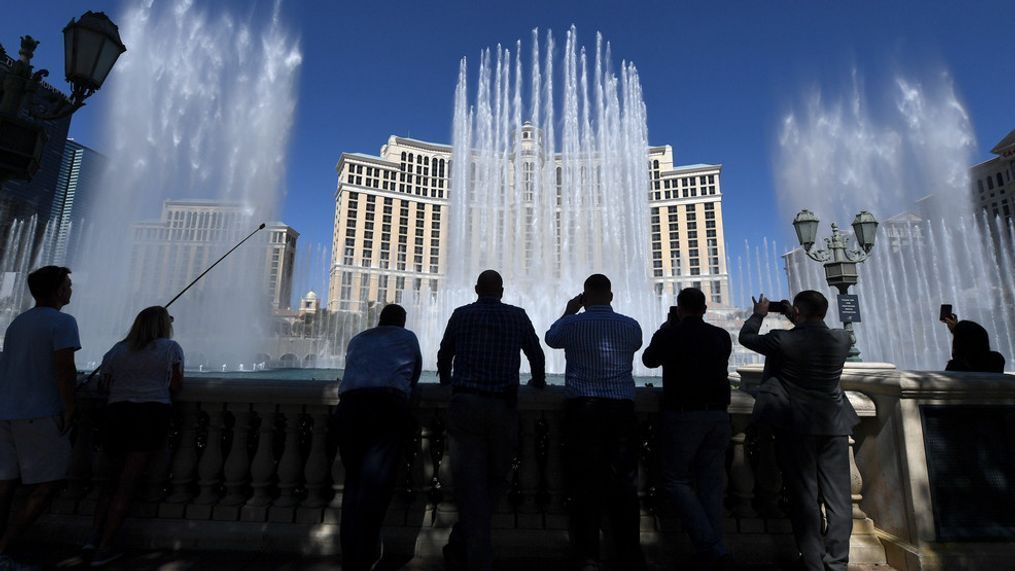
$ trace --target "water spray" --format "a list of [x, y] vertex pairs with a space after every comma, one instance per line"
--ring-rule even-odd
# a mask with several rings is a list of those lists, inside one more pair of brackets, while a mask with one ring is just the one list
[[[266, 227], [266, 223], [261, 223], [258, 227], [235, 245], [194, 279], [166, 304], [162, 307], [167, 308], [171, 305], [193, 286], [203, 277], [207, 274], [234, 251], [258, 232]], [[85, 380], [78, 384], [78, 387], [85, 385], [101, 370], [101, 365], [93, 370]]]

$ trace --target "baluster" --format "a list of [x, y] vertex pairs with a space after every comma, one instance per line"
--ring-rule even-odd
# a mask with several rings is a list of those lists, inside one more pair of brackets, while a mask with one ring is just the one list
[[298, 437], [302, 406], [298, 405], [282, 405], [279, 410], [284, 414], [285, 426], [285, 437], [283, 453], [278, 465], [278, 483], [279, 495], [269, 510], [269, 521], [284, 522], [292, 522], [295, 515], [294, 507], [298, 501], [294, 494], [302, 471], [302, 462], [299, 447]]
[[435, 524], [438, 505], [444, 500], [444, 483], [440, 476], [441, 466], [445, 455], [446, 427], [445, 422], [436, 413], [429, 429], [429, 449], [432, 468], [432, 475], [430, 483], [430, 488], [427, 494], [427, 498], [432, 507], [431, 516], [431, 525]]
[[225, 408], [232, 414], [234, 419], [232, 443], [224, 465], [223, 473], [226, 491], [225, 496], [214, 511], [214, 520], [233, 521], [238, 519], [240, 512], [240, 508], [246, 501], [245, 487], [249, 479], [250, 469], [250, 461], [248, 447], [248, 442], [250, 427], [251, 408], [249, 404], [229, 403]]
[[422, 437], [422, 428], [413, 416], [408, 423], [403, 453], [403, 469], [402, 480], [399, 494], [404, 505], [405, 512], [404, 516], [407, 520], [411, 506], [416, 502], [415, 473], [416, 461], [419, 455]]
[[321, 508], [327, 504], [323, 490], [327, 480], [328, 464], [326, 440], [329, 415], [327, 406], [308, 406], [308, 412], [312, 421], [310, 450], [305, 464], [304, 473], [305, 486], [308, 494], [301, 504], [297, 514], [297, 523], [320, 523], [322, 512]]
[[782, 474], [777, 462], [774, 433], [771, 427], [767, 425], [759, 425], [754, 430], [753, 439], [757, 456], [756, 468], [757, 472], [755, 491], [757, 497], [756, 504], [762, 516], [767, 519], [776, 519], [786, 517], [781, 507], [782, 485]]
[[542, 526], [546, 528], [546, 519], [547, 509], [551, 501], [551, 495], [549, 490], [548, 467], [550, 444], [550, 428], [544, 412], [535, 423], [535, 456], [538, 472], [538, 482], [535, 497], [535, 502], [542, 516]]
[[746, 436], [744, 432], [737, 431], [732, 438], [733, 453], [730, 474], [730, 493], [733, 498], [733, 513], [739, 519], [752, 518], [755, 514], [752, 504], [755, 479], [747, 458], [746, 449]]
[[852, 436], [848, 436], [851, 486], [852, 516], [854, 520], [867, 520], [868, 516], [859, 505], [862, 499], [862, 487], [863, 483], [862, 478], [855, 460], [854, 451], [855, 441]]
[[221, 475], [223, 463], [222, 444], [222, 435], [224, 420], [224, 408], [222, 404], [214, 403], [202, 404], [202, 409], [206, 411], [208, 416], [207, 436], [205, 448], [198, 463], [198, 479], [199, 493], [187, 510], [187, 519], [209, 519], [211, 515], [211, 508], [219, 499], [218, 487], [221, 482]]
[[257, 448], [251, 464], [251, 486], [253, 490], [252, 496], [243, 507], [240, 518], [244, 521], [265, 521], [267, 517], [267, 509], [271, 501], [269, 491], [276, 468], [274, 454], [274, 440], [276, 405], [268, 403], [253, 404], [253, 409], [256, 413], [259, 420]]
[[199, 419], [198, 403], [186, 402], [177, 405], [182, 411], [181, 416], [179, 441], [172, 459], [171, 468], [171, 492], [159, 509], [159, 516], [166, 518], [182, 518], [184, 514], [184, 506], [193, 496], [191, 488], [196, 476], [195, 471], [198, 463], [197, 444], [197, 431]]
[[655, 425], [650, 419], [642, 426], [640, 453], [642, 464], [642, 471], [645, 490], [643, 502], [646, 511], [650, 514], [655, 515], [658, 504], [658, 490], [655, 482], [656, 466], [656, 445], [657, 441]]
[[524, 434], [521, 415], [519, 417], [517, 443], [511, 465], [511, 477], [510, 486], [507, 495], [507, 500], [513, 515], [513, 527], [517, 528], [519, 525], [519, 509], [524, 501], [524, 496], [521, 481], [521, 471], [524, 446]]
[[[331, 466], [331, 473], [333, 496], [331, 501], [325, 510], [324, 523], [336, 524], [340, 522], [340, 516], [343, 498], [345, 477], [345, 470], [341, 460], [341, 455], [336, 449]], [[334, 441], [341, 435], [333, 435]], [[332, 424], [333, 430], [336, 425]]]

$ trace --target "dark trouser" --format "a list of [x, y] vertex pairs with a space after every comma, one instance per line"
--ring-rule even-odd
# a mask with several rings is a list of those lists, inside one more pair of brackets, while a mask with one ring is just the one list
[[335, 412], [339, 450], [346, 474], [341, 516], [340, 537], [344, 569], [351, 571], [367, 570], [378, 557], [381, 526], [392, 496], [405, 433], [409, 418], [408, 399], [400, 395], [364, 389], [342, 396]]
[[449, 542], [450, 548], [463, 557], [468, 571], [486, 571], [492, 568], [493, 556], [491, 529], [493, 511], [506, 486], [506, 481], [516, 449], [519, 426], [519, 417], [514, 403], [501, 399], [471, 394], [453, 394], [448, 409], [448, 428], [450, 439], [450, 458], [455, 496], [458, 510], [458, 521], [453, 528]]
[[573, 562], [579, 567], [598, 563], [600, 527], [604, 510], [610, 519], [618, 560], [616, 568], [633, 571], [646, 568], [640, 545], [640, 512], [637, 490], [638, 449], [637, 424], [633, 402], [628, 400], [596, 399], [568, 399], [565, 409], [565, 437], [564, 466], [567, 485], [573, 500], [570, 521], [570, 536]]
[[[828, 570], [843, 571], [847, 569], [852, 521], [851, 486], [847, 436], [807, 436], [780, 431], [777, 435], [777, 449], [789, 499], [790, 516], [796, 543], [806, 569], [818, 571]], [[822, 504], [825, 509], [826, 529], [822, 532]]]
[[723, 493], [726, 452], [732, 434], [728, 412], [722, 410], [704, 411], [664, 411], [661, 416], [660, 431], [662, 470], [661, 490], [665, 500], [676, 509], [702, 563], [709, 566], [728, 552], [723, 540], [725, 516], [723, 504]]

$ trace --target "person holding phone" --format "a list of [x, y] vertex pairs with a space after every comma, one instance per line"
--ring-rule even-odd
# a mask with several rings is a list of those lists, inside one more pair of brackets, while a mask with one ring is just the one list
[[[0, 568], [16, 567], [16, 563], [7, 554], [9, 548], [18, 540], [45, 509], [65, 478], [70, 464], [71, 447], [68, 436], [75, 410], [74, 390], [77, 375], [73, 354], [81, 348], [76, 320], [60, 310], [70, 302], [72, 293], [71, 272], [67, 267], [45, 266], [28, 275], [28, 287], [37, 304], [13, 320], [6, 330], [0, 366]], [[18, 480], [32, 489], [13, 520], [9, 517]]]
[[728, 409], [731, 397], [727, 366], [733, 348], [730, 333], [705, 321], [706, 299], [701, 289], [685, 288], [677, 295], [677, 305], [671, 309], [669, 321], [654, 334], [641, 359], [648, 368], [663, 367], [663, 400], [659, 431], [662, 466], [661, 492], [664, 500], [675, 507], [695, 548], [697, 562], [702, 569], [725, 569], [731, 566], [730, 555], [723, 539], [725, 516], [723, 497], [726, 453], [732, 434]]
[[1005, 359], [1001, 353], [991, 350], [988, 332], [978, 323], [968, 320], [959, 321], [950, 304], [941, 305], [940, 321], [944, 322], [953, 336], [951, 359], [947, 363], [945, 370], [957, 372], [975, 372], [1004, 373]]
[[579, 570], [599, 567], [599, 539], [603, 514], [609, 514], [618, 561], [613, 568], [635, 571], [644, 570], [646, 565], [640, 544], [640, 514], [636, 484], [639, 451], [634, 401], [633, 356], [642, 344], [642, 330], [636, 320], [614, 311], [611, 305], [613, 296], [609, 277], [595, 273], [584, 281], [584, 291], [567, 302], [564, 313], [547, 331], [544, 338], [549, 347], [564, 350], [566, 361], [565, 375], [564, 462], [565, 480], [573, 498], [569, 531], [572, 565]]

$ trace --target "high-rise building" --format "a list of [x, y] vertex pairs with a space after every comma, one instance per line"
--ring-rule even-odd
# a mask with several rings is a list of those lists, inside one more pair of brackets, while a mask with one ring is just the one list
[[299, 234], [296, 230], [282, 223], [272, 223], [266, 227], [269, 233], [269, 240], [266, 264], [267, 270], [267, 287], [271, 297], [272, 308], [276, 310], [291, 308], [293, 274], [295, 262], [296, 244]]
[[[42, 239], [52, 210], [71, 117], [42, 121], [33, 120], [41, 125], [47, 137], [40, 162], [40, 167], [30, 180], [14, 180], [0, 181], [0, 259], [8, 260], [9, 265], [20, 265], [13, 257], [34, 257], [42, 244]], [[58, 89], [43, 81], [39, 90], [32, 95], [32, 105], [49, 105], [48, 100], [54, 96], [65, 97]], [[15, 61], [0, 50], [0, 81], [12, 67]], [[11, 227], [17, 221], [21, 221], [24, 229], [32, 231], [30, 236], [12, 236]], [[8, 252], [16, 244], [18, 252]], [[28, 119], [27, 111], [22, 111], [22, 117]]]
[[53, 234], [48, 263], [59, 265], [65, 264], [68, 252], [68, 244], [74, 227], [81, 225], [83, 214], [83, 206], [89, 195], [97, 189], [108, 160], [104, 155], [69, 138], [65, 143], [63, 158], [57, 180], [57, 185], [49, 215], [52, 222]]
[[[167, 300], [186, 285], [248, 233], [246, 213], [243, 204], [208, 200], [189, 199], [165, 201], [160, 220], [136, 223], [131, 227], [132, 243], [130, 274], [130, 291], [141, 291], [143, 287], [147, 296]], [[255, 255], [240, 252], [225, 259], [217, 271], [236, 275], [247, 259], [253, 264], [265, 264], [254, 268], [255, 274], [264, 272], [259, 282], [265, 285], [264, 302], [274, 308], [286, 308], [290, 305], [294, 259], [298, 232], [282, 223], [273, 223], [265, 228], [269, 231], [261, 243], [266, 246], [265, 254]], [[209, 282], [198, 282], [195, 288], [199, 291]]]
[[[332, 311], [359, 311], [374, 303], [399, 302], [404, 292], [435, 291], [446, 275], [445, 233], [448, 228], [451, 146], [391, 135], [377, 156], [355, 153], [342, 153], [336, 168], [338, 175], [330, 282], [327, 307]], [[652, 254], [651, 274], [658, 295], [673, 298], [681, 287], [700, 287], [715, 308], [727, 305], [729, 292], [723, 233], [720, 182], [721, 164], [675, 165], [670, 145], [648, 148], [651, 235], [645, 237], [645, 246]]]
[[1012, 130], [990, 151], [997, 156], [969, 168], [974, 202], [978, 208], [986, 211], [989, 217], [1001, 217], [1007, 221], [1011, 220], [1015, 206], [1015, 186], [1012, 182], [1012, 176], [1015, 169], [1015, 130]]

